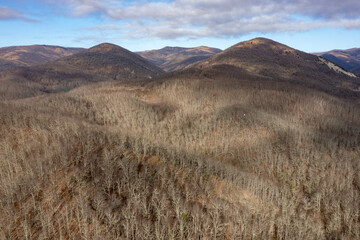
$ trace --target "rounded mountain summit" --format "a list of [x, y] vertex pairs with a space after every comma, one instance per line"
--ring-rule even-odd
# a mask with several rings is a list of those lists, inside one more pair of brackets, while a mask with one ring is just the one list
[[119, 46], [108, 43], [103, 43], [86, 50], [85, 50], [71, 56], [59, 60], [59, 62], [74, 66], [93, 74], [105, 75], [113, 79], [138, 79], [151, 78], [160, 74], [163, 73], [163, 70], [149, 62], [140, 56]]

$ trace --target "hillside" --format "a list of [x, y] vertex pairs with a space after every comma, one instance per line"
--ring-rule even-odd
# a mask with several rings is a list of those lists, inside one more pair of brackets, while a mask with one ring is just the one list
[[138, 52], [138, 54], [151, 62], [164, 70], [168, 72], [184, 69], [192, 65], [193, 64], [206, 59], [216, 54], [221, 52], [222, 50], [216, 48], [212, 48], [201, 46], [202, 47], [191, 48], [171, 47], [167, 47], [157, 50], [152, 50], [148, 51]]
[[360, 66], [358, 67], [353, 69], [352, 72], [358, 76], [360, 76]]
[[22, 98], [39, 95], [45, 93], [51, 93], [68, 90], [81, 85], [93, 82], [112, 80], [126, 81], [127, 80], [145, 81], [164, 72], [160, 69], [139, 56], [125, 49], [115, 45], [105, 43], [80, 52], [71, 56], [60, 59], [56, 61], [31, 67], [26, 67], [0, 72], [0, 79], [2, 83], [0, 87], [0, 99], [12, 99], [20, 97]]
[[114, 79], [136, 79], [149, 78], [161, 74], [163, 71], [138, 55], [116, 45], [107, 43], [103, 43], [80, 53], [57, 61], [62, 64], [63, 63], [84, 70], [89, 73], [108, 76]]
[[322, 58], [302, 52], [271, 40], [262, 38], [257, 38], [249, 41], [239, 43], [208, 59], [195, 65], [191, 70], [197, 75], [218, 79], [237, 79], [241, 81], [251, 79], [255, 81], [264, 81], [268, 84], [293, 84], [319, 90], [338, 95], [349, 96], [358, 94], [352, 90], [358, 89], [360, 83], [359, 79], [352, 73], [346, 71]]
[[[140, 81], [104, 81], [83, 85], [68, 91], [9, 101], [0, 101], [0, 222], [0, 239], [212, 239], [272, 239], [287, 240], [320, 239], [360, 239], [360, 97], [352, 86], [359, 80], [349, 76], [324, 60], [266, 39], [255, 39], [247, 42], [240, 43], [213, 57], [188, 69]], [[56, 66], [73, 71], [97, 61], [80, 59], [76, 55], [75, 60], [63, 59]], [[89, 65], [88, 75], [97, 78], [96, 69]], [[109, 48], [114, 52], [113, 45], [101, 45], [102, 53]], [[96, 63], [101, 73], [107, 73], [108, 68]], [[71, 75], [65, 77], [72, 81]]]
[[68, 48], [56, 46], [40, 45], [32, 45], [30, 46], [20, 46], [6, 47], [0, 48], [0, 70], [12, 69], [16, 67], [24, 67], [36, 65], [43, 63], [48, 62], [54, 61], [63, 57], [70, 56], [85, 49], [79, 48]]
[[326, 52], [319, 53], [315, 53], [315, 54], [335, 63], [336, 64], [345, 69], [358, 75], [359, 77], [360, 71], [359, 72], [360, 66], [360, 48], [351, 48], [353, 49], [343, 50], [334, 50]]

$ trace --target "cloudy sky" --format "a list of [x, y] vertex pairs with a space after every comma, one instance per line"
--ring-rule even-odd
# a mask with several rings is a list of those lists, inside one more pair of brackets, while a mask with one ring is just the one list
[[104, 42], [111, 42], [133, 51], [155, 49], [167, 46], [178, 46], [191, 47], [203, 45], [224, 49], [238, 42], [257, 37], [267, 37], [304, 51], [313, 52], [335, 49], [345, 49], [355, 47], [360, 47], [360, 0], [214, 0], [61, 0], [0, 0], [0, 47], [18, 45], [43, 44], [82, 47], [89, 47]]

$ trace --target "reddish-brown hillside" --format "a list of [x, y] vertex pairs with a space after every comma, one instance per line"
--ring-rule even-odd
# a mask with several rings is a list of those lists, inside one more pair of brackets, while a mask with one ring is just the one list
[[348, 72], [323, 58], [294, 49], [280, 43], [264, 38], [257, 38], [249, 41], [239, 43], [212, 57], [205, 61], [196, 64], [191, 71], [209, 78], [222, 79], [252, 80], [265, 81], [272, 83], [289, 83], [316, 89], [331, 93], [338, 95], [353, 95], [359, 94], [355, 91], [360, 87], [360, 79], [356, 77], [353, 73]]
[[172, 71], [184, 69], [200, 61], [205, 60], [214, 55], [221, 52], [222, 50], [216, 48], [212, 48], [203, 46], [199, 47], [191, 48], [171, 47], [167, 47], [157, 50], [152, 50], [148, 51], [138, 52], [138, 54], [151, 62], [164, 70], [169, 72]]
[[360, 48], [351, 48], [353, 49], [341, 50], [334, 50], [326, 52], [319, 53], [315, 53], [315, 54], [335, 63], [336, 64], [343, 68], [356, 74], [360, 77]]
[[84, 50], [83, 48], [67, 48], [58, 46], [38, 45], [31, 45], [29, 46], [18, 46], [6, 47], [0, 48], [0, 70], [11, 69], [17, 67], [22, 67], [31, 66], [43, 63], [48, 62], [54, 61], [63, 57], [69, 56]]
[[109, 80], [138, 81], [146, 81], [164, 72], [161, 69], [150, 63], [138, 55], [116, 45], [105, 43], [65, 58], [60, 59], [56, 61], [31, 67], [25, 67], [12, 70], [4, 71], [0, 73], [0, 80], [2, 83], [0, 87], [0, 99], [11, 99], [28, 97], [46, 93], [65, 91], [81, 85], [89, 83]]

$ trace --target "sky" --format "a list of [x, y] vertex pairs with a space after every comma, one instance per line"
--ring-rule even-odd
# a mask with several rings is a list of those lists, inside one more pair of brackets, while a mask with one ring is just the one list
[[105, 42], [113, 43], [133, 51], [140, 51], [161, 48], [167, 46], [193, 47], [206, 46], [225, 49], [239, 42], [244, 41], [257, 37], [266, 37], [306, 52], [320, 52], [335, 49], [360, 48], [360, 0], [218, 0], [43, 0], [0, 0], [0, 47], [19, 45], [44, 44], [71, 47], [83, 47], [87, 48]]

